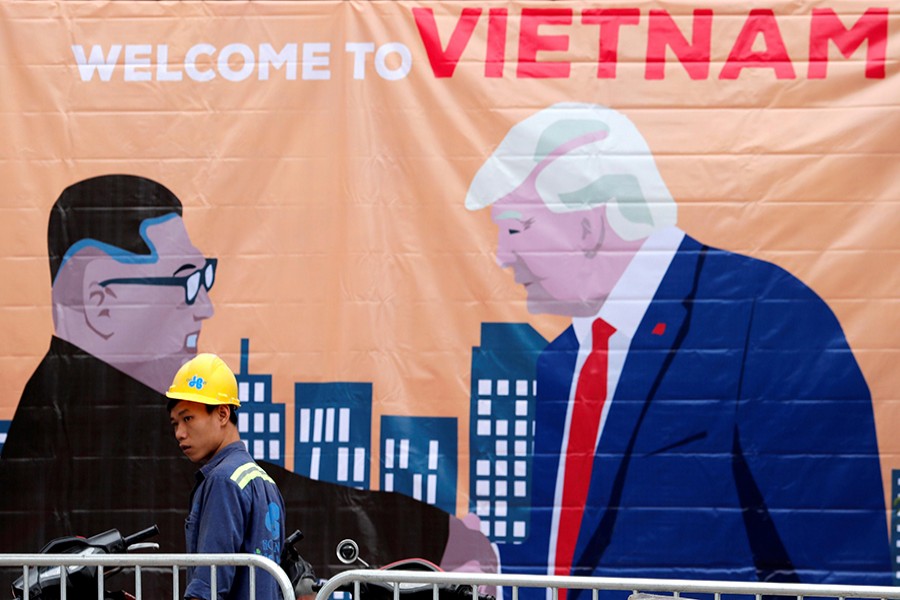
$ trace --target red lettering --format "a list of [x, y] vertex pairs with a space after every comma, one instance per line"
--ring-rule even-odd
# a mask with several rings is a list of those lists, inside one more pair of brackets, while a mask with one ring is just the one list
[[487, 43], [485, 69], [484, 71], [485, 77], [502, 77], [505, 58], [505, 45], [507, 33], [507, 9], [490, 9], [489, 13]]
[[646, 80], [660, 80], [665, 78], [666, 49], [670, 47], [692, 80], [708, 79], [711, 50], [711, 38], [713, 11], [709, 9], [698, 9], [693, 11], [692, 38], [690, 44], [678, 28], [673, 18], [665, 10], [650, 10], [645, 75]]
[[[572, 26], [575, 8], [554, 7], [522, 7], [520, 14], [511, 14], [508, 8], [464, 8], [455, 16], [441, 15], [444, 33], [449, 35], [443, 44], [433, 8], [412, 8], [415, 23], [434, 75], [438, 78], [451, 78], [470, 44], [483, 12], [487, 12], [483, 73], [485, 78], [500, 78], [504, 76], [511, 25], [509, 20], [519, 20], [516, 78], [566, 78], [570, 76], [572, 59], [557, 57], [570, 50], [571, 29], [542, 34], [543, 27]], [[809, 8], [808, 79], [826, 78], [833, 45], [845, 60], [865, 53], [865, 78], [885, 79], [889, 25], [889, 8], [870, 8], [862, 12], [844, 13], [831, 8]], [[680, 63], [691, 80], [710, 79], [714, 9], [694, 9], [691, 17], [661, 9], [649, 9], [644, 72], [646, 80], [663, 80], [666, 76], [667, 60], [672, 57]], [[737, 80], [746, 69], [770, 69], [777, 79], [796, 79], [796, 73], [774, 9], [749, 9], [718, 76], [719, 80]], [[640, 25], [643, 9], [629, 8], [586, 8], [581, 11], [581, 26], [597, 26], [597, 79], [617, 78], [620, 42], [626, 27]], [[544, 52], [554, 52], [558, 55], [539, 60]], [[470, 54], [480, 52], [480, 47], [469, 50]]]
[[[768, 9], [755, 9], [750, 12], [747, 20], [737, 38], [719, 76], [720, 79], [737, 79], [744, 68], [773, 68], [777, 79], [795, 79], [795, 72], [782, 37], [773, 11]], [[751, 49], [758, 34], [762, 34], [765, 42], [766, 50], [759, 52], [755, 52]]]
[[617, 53], [620, 27], [624, 25], [635, 25], [639, 23], [640, 9], [634, 8], [632, 9], [587, 9], [582, 12], [582, 23], [589, 25], [599, 25], [599, 46], [597, 78], [615, 78], [618, 54]]
[[538, 31], [541, 25], [571, 25], [573, 10], [565, 8], [556, 9], [522, 8], [518, 55], [519, 62], [517, 72], [518, 78], [565, 78], [569, 76], [570, 66], [568, 62], [553, 61], [537, 62], [537, 52], [544, 51], [568, 51], [568, 35], [540, 35]]
[[851, 28], [847, 30], [832, 8], [818, 8], [813, 10], [810, 35], [808, 75], [810, 79], [826, 78], [828, 61], [828, 41], [832, 40], [844, 57], [848, 58], [863, 42], [867, 42], [865, 77], [875, 79], [885, 79], [885, 66], [888, 28], [888, 11], [884, 8], [869, 8]]
[[434, 75], [438, 78], [451, 77], [459, 61], [461, 56], [471, 37], [482, 11], [476, 8], [464, 8], [447, 45], [446, 50], [442, 49], [433, 10], [429, 8], [413, 8], [413, 14]]

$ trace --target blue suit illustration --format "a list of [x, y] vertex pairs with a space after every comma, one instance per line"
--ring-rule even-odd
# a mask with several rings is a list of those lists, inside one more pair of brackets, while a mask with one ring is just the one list
[[[883, 585], [891, 585], [890, 555], [875, 430], [868, 388], [833, 313], [815, 293], [784, 270], [765, 262], [711, 248], [685, 236], [633, 339], [596, 453], [587, 505], [576, 547], [572, 574], [599, 576], [664, 577]], [[563, 428], [578, 346], [571, 326], [546, 348], [538, 360], [534, 479], [554, 482], [559, 465]], [[537, 485], [533, 490], [531, 536], [523, 545], [501, 545], [502, 569], [545, 574], [554, 500], [553, 485]], [[662, 336], [653, 332], [661, 322], [666, 326]]]
[[[465, 202], [470, 211], [489, 207], [498, 231], [497, 259], [526, 291], [528, 311], [570, 316], [574, 323], [544, 349], [538, 360], [529, 538], [522, 543], [499, 545], [501, 571], [515, 573], [887, 585], [892, 583], [888, 531], [874, 418], [869, 390], [835, 314], [813, 290], [775, 264], [703, 245], [676, 227], [677, 208], [644, 140], [633, 123], [618, 111], [592, 104], [562, 103], [543, 109], [514, 126], [474, 177]], [[601, 352], [604, 367], [583, 370], [606, 380], [591, 393], [605, 397], [586, 400], [577, 382], [588, 357]], [[574, 406], [585, 401], [601, 403], [596, 429], [585, 428]], [[566, 457], [569, 447], [594, 448], [588, 475]], [[599, 318], [612, 330], [607, 346], [593, 347], [592, 324]], [[585, 497], [577, 497], [569, 483], [590, 478]]]

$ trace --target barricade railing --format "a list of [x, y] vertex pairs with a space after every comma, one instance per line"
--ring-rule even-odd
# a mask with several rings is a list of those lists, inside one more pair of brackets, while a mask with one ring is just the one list
[[439, 586], [471, 586], [473, 600], [478, 600], [478, 588], [495, 588], [508, 590], [504, 598], [518, 600], [519, 588], [544, 588], [550, 591], [550, 600], [557, 600], [559, 589], [591, 590], [591, 600], [596, 600], [602, 591], [630, 592], [630, 600], [658, 600], [655, 596], [681, 597], [685, 594], [706, 594], [720, 600], [723, 595], [744, 595], [758, 600], [771, 596], [788, 596], [801, 600], [812, 597], [834, 598], [840, 600], [848, 598], [868, 598], [876, 600], [900, 600], [900, 587], [878, 586], [777, 583], [660, 579], [522, 575], [477, 573], [355, 569], [338, 574], [327, 581], [317, 594], [316, 600], [327, 600], [336, 591], [352, 589], [354, 599], [360, 598], [360, 583], [392, 584], [395, 600], [399, 599], [401, 584], [431, 585], [434, 591], [434, 599], [439, 599]]
[[[134, 569], [134, 595], [137, 600], [142, 600], [142, 570], [147, 569], [170, 570], [172, 579], [172, 600], [181, 600], [180, 570], [188, 567], [211, 566], [211, 597], [215, 598], [217, 593], [216, 566], [249, 567], [250, 600], [256, 600], [257, 568], [262, 570], [274, 577], [281, 591], [283, 600], [295, 600], [293, 586], [288, 576], [274, 561], [262, 556], [250, 554], [113, 554], [81, 555], [63, 554], [0, 554], [0, 568], [18, 568], [27, 582], [32, 570], [42, 567], [59, 567], [64, 578], [69, 567], [98, 567], [98, 600], [103, 600], [105, 587], [104, 582], [104, 568], [115, 568]], [[67, 585], [60, 585], [60, 600], [66, 600]], [[29, 586], [25, 585], [24, 600], [29, 600]]]

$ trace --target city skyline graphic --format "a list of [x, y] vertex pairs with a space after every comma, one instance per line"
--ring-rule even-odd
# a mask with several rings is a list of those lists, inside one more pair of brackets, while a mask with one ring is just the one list
[[0, 453], [2, 453], [2, 448], [6, 441], [11, 421], [7, 420], [0, 420]]
[[[372, 382], [294, 382], [294, 472], [315, 479], [362, 489], [372, 489], [372, 460], [374, 444], [378, 444], [380, 456], [378, 479], [380, 489], [404, 494], [455, 514], [459, 468], [469, 469], [468, 509], [479, 516], [483, 533], [496, 543], [520, 543], [528, 537], [528, 513], [532, 488], [531, 459], [534, 432], [535, 364], [547, 341], [527, 323], [482, 323], [480, 346], [472, 347], [468, 432], [460, 432], [458, 418], [421, 415], [381, 415], [379, 440], [372, 439], [374, 389]], [[237, 376], [242, 406], [238, 413], [241, 438], [254, 458], [285, 466], [284, 451], [287, 447], [284, 423], [286, 407], [272, 400], [272, 374], [249, 372], [249, 338], [241, 339], [240, 371]], [[457, 443], [461, 433], [469, 438], [469, 461], [462, 465]]]

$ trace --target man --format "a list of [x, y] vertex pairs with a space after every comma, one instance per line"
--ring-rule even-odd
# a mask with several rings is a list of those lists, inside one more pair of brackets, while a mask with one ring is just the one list
[[565, 103], [548, 107], [514, 126], [473, 179], [465, 202], [470, 211], [488, 207], [499, 230], [497, 258], [526, 290], [528, 311], [570, 316], [573, 324], [545, 349], [538, 360], [533, 475], [531, 534], [524, 544], [500, 547], [501, 568], [506, 572], [890, 585], [891, 573], [879, 457], [869, 390], [835, 317], [823, 301], [793, 276], [772, 264], [708, 247], [675, 228], [677, 209], [639, 132], [624, 115], [600, 105]]
[[[246, 553], [264, 556], [279, 563], [284, 542], [284, 503], [275, 481], [251, 458], [238, 434], [236, 410], [240, 407], [237, 382], [234, 374], [221, 358], [212, 354], [199, 354], [179, 369], [166, 395], [170, 399], [167, 408], [179, 447], [192, 462], [201, 464], [191, 496], [190, 512], [186, 522], [186, 548], [188, 553]], [[208, 600], [220, 598], [250, 598], [249, 570], [223, 566], [217, 568], [215, 591], [212, 586], [209, 567], [189, 568], [184, 597]], [[256, 580], [255, 598], [276, 599], [280, 595], [277, 581], [265, 574]]]
[[[159, 410], [173, 376], [183, 363], [195, 356], [203, 321], [214, 314], [208, 293], [215, 281], [216, 259], [205, 257], [191, 242], [182, 219], [181, 202], [165, 185], [134, 175], [103, 175], [75, 183], [64, 190], [51, 210], [48, 238], [55, 331], [49, 351], [25, 387], [0, 459], [0, 552], [35, 552], [50, 539], [71, 534], [87, 535], [115, 528], [127, 534], [157, 523], [162, 552], [182, 552], [184, 490], [191, 487], [194, 469], [171, 440], [169, 424]], [[422, 556], [452, 569], [483, 555], [487, 569], [494, 553], [485, 537], [440, 510], [398, 494], [359, 490], [309, 479], [268, 464], [264, 467], [282, 491], [294, 526], [306, 531], [302, 554], [322, 577], [342, 568], [333, 551], [339, 539], [377, 540], [377, 545], [366, 546], [366, 558], [375, 565], [411, 556]], [[406, 516], [402, 530], [396, 525], [397, 514]]]

